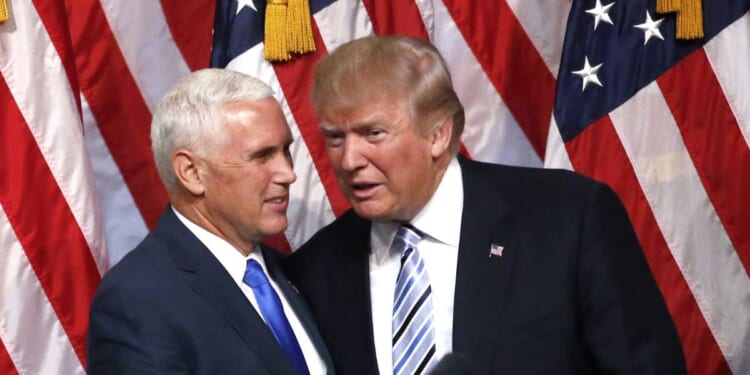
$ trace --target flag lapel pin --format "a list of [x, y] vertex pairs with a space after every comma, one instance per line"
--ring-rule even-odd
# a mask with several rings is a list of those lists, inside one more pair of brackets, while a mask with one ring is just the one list
[[504, 246], [499, 245], [495, 243], [492, 243], [490, 247], [489, 256], [487, 256], [491, 258], [493, 256], [502, 257], [504, 249]]

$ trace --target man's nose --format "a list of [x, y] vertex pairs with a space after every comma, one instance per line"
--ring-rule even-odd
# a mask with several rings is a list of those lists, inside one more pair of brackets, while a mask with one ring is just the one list
[[367, 164], [367, 160], [362, 152], [362, 146], [359, 140], [353, 137], [344, 142], [341, 162], [341, 166], [344, 170], [351, 171], [359, 169]]
[[297, 177], [294, 171], [293, 167], [293, 163], [292, 159], [290, 155], [286, 155], [283, 157], [278, 158], [277, 177], [278, 175], [277, 181], [278, 183], [287, 184], [287, 185], [295, 182]]

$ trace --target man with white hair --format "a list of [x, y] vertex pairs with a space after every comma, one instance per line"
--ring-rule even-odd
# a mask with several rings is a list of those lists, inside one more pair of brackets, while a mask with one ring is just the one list
[[280, 254], [260, 243], [266, 237], [282, 233], [286, 228], [289, 187], [296, 179], [289, 150], [292, 137], [283, 113], [270, 88], [260, 81], [240, 73], [217, 69], [204, 69], [185, 77], [168, 92], [154, 114], [151, 133], [155, 161], [171, 201], [153, 231], [105, 276], [96, 294], [91, 310], [87, 354], [89, 374], [175, 374], [322, 374], [332, 369], [331, 361], [306, 305], [281, 272]]

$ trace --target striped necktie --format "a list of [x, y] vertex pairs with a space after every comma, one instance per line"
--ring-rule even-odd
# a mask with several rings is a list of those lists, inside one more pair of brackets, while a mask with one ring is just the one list
[[398, 251], [401, 255], [401, 269], [398, 276], [394, 298], [392, 329], [393, 361], [393, 375], [426, 373], [435, 363], [435, 343], [433, 321], [433, 312], [430, 282], [425, 267], [424, 263], [417, 250], [417, 245], [421, 238], [421, 234], [408, 224], [400, 227], [391, 246], [391, 251]]

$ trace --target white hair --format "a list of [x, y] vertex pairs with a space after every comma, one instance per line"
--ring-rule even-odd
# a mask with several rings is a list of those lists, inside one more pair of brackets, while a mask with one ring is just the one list
[[151, 126], [151, 140], [154, 158], [159, 174], [166, 188], [170, 190], [176, 186], [176, 177], [172, 167], [172, 155], [178, 149], [184, 148], [203, 156], [205, 143], [214, 144], [222, 141], [224, 134], [219, 131], [219, 113], [222, 107], [229, 103], [244, 101], [259, 101], [273, 96], [273, 90], [260, 80], [238, 72], [214, 68], [198, 70], [178, 81], [163, 98], [153, 115]]

